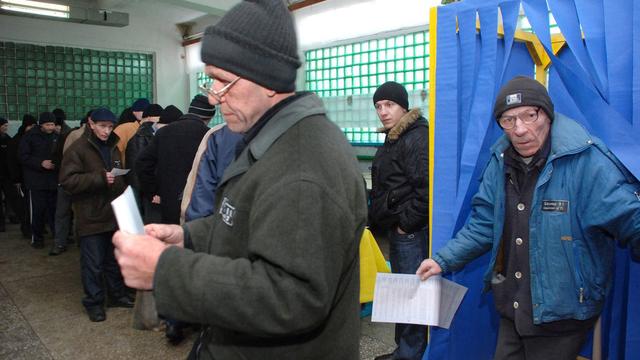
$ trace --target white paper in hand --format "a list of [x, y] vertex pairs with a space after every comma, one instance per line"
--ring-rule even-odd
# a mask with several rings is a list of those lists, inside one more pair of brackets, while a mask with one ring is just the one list
[[126, 190], [117, 198], [112, 201], [111, 204], [115, 214], [118, 224], [120, 230], [131, 234], [144, 235], [144, 227], [131, 186], [128, 186]]
[[444, 328], [449, 328], [453, 318], [466, 292], [466, 288], [439, 276], [433, 276], [422, 282], [416, 274], [400, 274], [378, 273], [376, 280], [371, 322], [382, 322], [414, 324], [437, 326]]
[[127, 174], [128, 172], [129, 174], [130, 169], [126, 169], [114, 168], [109, 172], [114, 176], [122, 176]]

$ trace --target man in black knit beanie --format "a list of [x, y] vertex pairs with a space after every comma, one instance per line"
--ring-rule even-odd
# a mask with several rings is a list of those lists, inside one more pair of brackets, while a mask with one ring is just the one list
[[216, 191], [216, 211], [210, 216], [179, 225], [147, 225], [145, 237], [118, 233], [113, 238], [117, 257], [128, 285], [140, 289], [153, 289], [158, 313], [178, 320], [204, 324], [204, 329], [188, 358], [196, 359], [358, 359], [360, 331], [359, 308], [359, 244], [366, 221], [366, 201], [364, 183], [353, 150], [338, 127], [328, 119], [322, 101], [313, 93], [294, 93], [297, 69], [300, 65], [293, 19], [282, 0], [243, 1], [229, 11], [217, 24], [206, 29], [202, 42], [202, 59], [213, 84], [203, 90], [210, 104], [217, 105], [230, 130], [244, 135], [237, 146], [234, 160], [226, 169]]

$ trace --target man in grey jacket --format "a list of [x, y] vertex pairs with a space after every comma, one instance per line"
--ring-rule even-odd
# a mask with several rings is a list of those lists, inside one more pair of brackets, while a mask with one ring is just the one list
[[281, 0], [252, 0], [235, 5], [215, 26], [208, 27], [203, 38], [202, 55], [206, 74], [214, 80], [213, 87], [207, 90], [210, 103], [218, 105], [230, 129], [245, 135], [238, 145], [235, 159], [226, 170], [217, 191], [216, 211], [212, 216], [179, 225], [147, 225], [145, 237], [118, 233], [113, 238], [117, 258], [128, 285], [140, 289], [153, 289], [159, 313], [184, 321], [204, 323], [204, 329], [189, 358], [214, 359], [359, 359], [359, 243], [366, 220], [366, 204], [364, 182], [351, 148], [340, 130], [327, 119], [321, 100], [312, 93], [295, 93], [296, 69], [300, 66], [293, 20]]

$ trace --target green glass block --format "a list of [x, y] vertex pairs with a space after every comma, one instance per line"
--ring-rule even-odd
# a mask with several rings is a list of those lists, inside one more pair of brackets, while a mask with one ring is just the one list
[[414, 55], [418, 57], [421, 57], [425, 55], [425, 46], [423, 45], [418, 45], [415, 47], [415, 51]]
[[410, 46], [414, 44], [414, 34], [407, 34], [409, 35], [405, 35], [404, 40], [404, 44]]

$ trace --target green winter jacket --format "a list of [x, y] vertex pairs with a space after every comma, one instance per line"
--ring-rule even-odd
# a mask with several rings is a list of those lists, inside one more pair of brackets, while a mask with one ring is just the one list
[[214, 215], [185, 224], [184, 229], [193, 250], [171, 247], [161, 255], [156, 269], [154, 289], [158, 312], [169, 317], [205, 325], [199, 359], [359, 359], [359, 243], [366, 221], [366, 204], [364, 182], [352, 149], [339, 129], [327, 119], [321, 100], [313, 94], [305, 94], [280, 109], [226, 170], [217, 193], [217, 210]]

